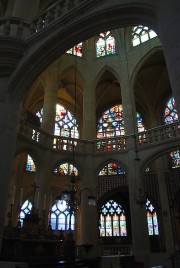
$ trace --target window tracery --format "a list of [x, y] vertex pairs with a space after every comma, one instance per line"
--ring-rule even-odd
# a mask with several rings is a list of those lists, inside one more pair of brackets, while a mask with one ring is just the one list
[[147, 199], [146, 205], [147, 217], [148, 230], [148, 234], [151, 236], [155, 235], [159, 235], [158, 224], [157, 215], [156, 211], [154, 207], [150, 201], [150, 200]]
[[[69, 229], [70, 215], [70, 210], [66, 203], [67, 202], [63, 200], [59, 200], [52, 206], [51, 213], [51, 217], [50, 215], [52, 230], [61, 230], [66, 231]], [[74, 230], [75, 226], [75, 220], [74, 211], [71, 216], [71, 230]]]
[[97, 41], [96, 42], [96, 57], [100, 57], [108, 55], [112, 55], [116, 53], [115, 48], [115, 38], [113, 36], [111, 31], [107, 31], [107, 32], [100, 33]]
[[26, 200], [23, 204], [21, 208], [20, 215], [20, 219], [21, 227], [23, 227], [23, 221], [26, 215], [29, 214], [30, 214], [32, 207], [32, 203], [28, 200]]
[[132, 28], [132, 41], [133, 47], [134, 47], [151, 39], [157, 36], [157, 35], [154, 31], [150, 29], [146, 26], [139, 25]]
[[100, 236], [103, 237], [123, 236], [127, 236], [126, 217], [125, 211], [124, 210], [121, 206], [120, 204], [113, 200], [110, 200], [107, 202], [101, 207], [100, 212], [100, 225], [99, 223], [100, 229]]

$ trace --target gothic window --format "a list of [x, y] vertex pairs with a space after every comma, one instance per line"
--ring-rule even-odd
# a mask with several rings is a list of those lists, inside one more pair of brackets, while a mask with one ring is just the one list
[[[177, 112], [176, 105], [175, 101], [173, 97], [171, 97], [168, 101], [166, 105], [165, 111], [164, 114], [164, 121], [166, 125], [169, 124], [173, 123], [178, 121], [178, 116]], [[170, 153], [170, 157], [171, 167], [174, 168], [180, 167], [180, 154], [179, 150], [175, 150], [171, 152]]]
[[149, 40], [157, 36], [157, 35], [154, 31], [150, 29], [146, 26], [139, 25], [132, 28], [132, 42], [133, 46], [136, 46]]
[[70, 176], [73, 175], [78, 176], [78, 169], [72, 164], [68, 163], [64, 163], [62, 164], [61, 164], [57, 167], [55, 168], [53, 172], [55, 173], [53, 174], [60, 175], [66, 175]]
[[100, 33], [97, 41], [96, 42], [96, 57], [101, 57], [103, 56], [115, 54], [115, 39], [110, 31], [105, 32], [101, 33]]
[[104, 112], [103, 112], [102, 116], [99, 120], [98, 122], [97, 129], [98, 129], [97, 138], [106, 138], [119, 136], [125, 134], [124, 126], [123, 109], [122, 105], [120, 104], [121, 105], [116, 105], [112, 107]]
[[23, 204], [21, 208], [20, 215], [21, 228], [23, 225], [23, 220], [27, 214], [30, 214], [32, 207], [32, 203], [28, 200], [26, 200]]
[[39, 118], [39, 119], [42, 124], [43, 112], [43, 108], [42, 108], [36, 112], [36, 114]]
[[72, 48], [66, 51], [67, 54], [71, 54], [77, 56], [82, 57], [82, 42], [76, 45]]
[[30, 155], [28, 153], [27, 157], [26, 166], [26, 171], [32, 172], [36, 172], [36, 167], [34, 162]]
[[123, 170], [118, 164], [114, 163], [107, 163], [109, 164], [105, 165], [99, 173], [99, 176], [108, 176], [112, 175], [125, 174], [125, 172]]
[[171, 151], [170, 154], [171, 164], [172, 168], [176, 168], [180, 167], [180, 151], [178, 150], [173, 150], [175, 151]]
[[165, 124], [168, 124], [178, 121], [178, 116], [177, 112], [176, 105], [175, 101], [173, 97], [171, 97], [168, 101], [166, 105], [164, 116], [164, 120]]
[[158, 225], [157, 214], [154, 207], [151, 202], [147, 199], [146, 205], [147, 217], [148, 230], [148, 234], [151, 236], [155, 235], [159, 235]]
[[126, 220], [126, 216], [125, 212], [121, 206], [120, 204], [113, 200], [110, 200], [104, 204], [101, 208], [100, 213], [100, 220], [99, 224], [100, 228], [100, 236], [102, 237], [123, 236], [127, 236]]
[[137, 124], [138, 128], [138, 132], [142, 132], [146, 130], [145, 129], [142, 117], [140, 114], [141, 113], [136, 112]]
[[[58, 200], [53, 206], [51, 210], [51, 217], [50, 215], [52, 229], [55, 230], [63, 230], [65, 231], [69, 229], [70, 215], [69, 207], [67, 206], [66, 201], [62, 200]], [[75, 220], [74, 211], [73, 214], [71, 216], [71, 230], [74, 230], [75, 224]]]
[[[77, 121], [72, 113], [63, 106], [59, 104], [56, 104], [56, 109], [55, 124], [55, 128], [54, 135], [66, 137], [79, 138], [79, 133]], [[36, 113], [37, 116], [39, 116], [41, 122], [42, 122], [43, 112], [43, 108]]]
[[70, 111], [65, 109], [62, 105], [58, 104], [56, 106], [55, 129], [54, 134], [55, 135], [66, 137], [79, 138], [79, 134], [77, 121], [74, 116]]

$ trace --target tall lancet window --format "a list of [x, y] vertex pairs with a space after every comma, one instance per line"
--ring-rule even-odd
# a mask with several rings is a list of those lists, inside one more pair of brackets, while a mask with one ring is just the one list
[[159, 235], [158, 223], [156, 210], [155, 209], [151, 202], [149, 201], [151, 200], [147, 200], [146, 204], [147, 218], [148, 230], [148, 234], [151, 236], [155, 235]]
[[[166, 106], [164, 113], [164, 121], [166, 125], [169, 124], [174, 123], [178, 121], [178, 116], [177, 112], [176, 105], [175, 101], [173, 97], [172, 97], [167, 101]], [[170, 158], [171, 166], [172, 168], [176, 168], [180, 167], [180, 151], [178, 150], [174, 150], [170, 152]], [[170, 135], [172, 134], [170, 133], [169, 133]]]
[[120, 204], [113, 200], [110, 200], [107, 202], [101, 207], [100, 212], [99, 227], [100, 225], [100, 236], [103, 237], [123, 236], [127, 236], [126, 217], [125, 211], [124, 210], [121, 206]]

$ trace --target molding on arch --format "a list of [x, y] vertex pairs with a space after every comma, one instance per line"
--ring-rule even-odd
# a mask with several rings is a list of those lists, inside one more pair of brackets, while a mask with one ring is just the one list
[[[24, 56], [16, 70], [11, 77], [9, 85], [9, 92], [12, 98], [17, 98], [20, 102], [29, 89], [34, 80], [55, 60], [70, 47], [79, 42], [87, 39], [93, 36], [99, 32], [107, 30], [107, 25], [111, 29], [143, 23], [149, 26], [153, 29], [156, 28], [156, 16], [155, 5], [149, 3], [150, 1], [148, 0], [144, 3], [130, 0], [125, 4], [117, 0], [112, 3], [110, 1], [93, 3], [88, 10], [84, 6], [84, 13], [83, 15], [76, 11], [70, 12], [71, 20], [68, 20], [68, 15], [58, 20], [48, 27], [40, 32], [27, 42], [27, 48], [25, 51]], [[66, 18], [66, 24], [64, 22]]]

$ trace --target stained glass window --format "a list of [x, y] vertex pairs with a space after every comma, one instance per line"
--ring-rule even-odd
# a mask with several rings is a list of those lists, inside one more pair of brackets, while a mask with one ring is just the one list
[[[56, 109], [55, 124], [55, 128], [54, 135], [66, 137], [79, 138], [79, 133], [77, 121], [72, 113], [63, 106], [59, 104], [56, 104]], [[40, 122], [42, 122], [43, 112], [43, 108], [36, 113], [36, 115], [40, 118]]]
[[[165, 111], [164, 114], [164, 120], [165, 124], [170, 124], [178, 121], [178, 116], [177, 112], [176, 105], [175, 101], [173, 97], [171, 97], [168, 101], [166, 105]], [[179, 150], [175, 150], [171, 152], [170, 153], [171, 167], [174, 168], [180, 167], [180, 154]]]
[[180, 151], [179, 150], [175, 150], [170, 152], [171, 164], [172, 168], [176, 168], [180, 167]]
[[77, 56], [82, 57], [82, 42], [76, 45], [72, 48], [65, 52], [68, 54], [71, 54]]
[[98, 131], [97, 136], [97, 138], [104, 138], [120, 136], [125, 134], [124, 127], [123, 108], [121, 104], [120, 105], [116, 105], [112, 107], [104, 112], [103, 113], [101, 118], [99, 119], [97, 127]]
[[42, 123], [43, 113], [43, 108], [42, 108], [36, 112], [36, 114], [39, 118], [41, 123]]
[[150, 200], [147, 199], [146, 206], [147, 216], [148, 232], [150, 236], [157, 235], [159, 235], [158, 225], [157, 214], [154, 207], [150, 201]]
[[[69, 207], [67, 206], [66, 201], [62, 200], [58, 200], [53, 206], [51, 210], [51, 217], [50, 215], [51, 221], [51, 225], [53, 230], [63, 230], [65, 231], [69, 229], [70, 215]], [[71, 216], [71, 230], [74, 230], [75, 224], [75, 220], [74, 211]]]
[[142, 132], [146, 130], [145, 129], [142, 117], [140, 114], [141, 113], [136, 112], [137, 124], [138, 128], [138, 132]]
[[26, 166], [26, 171], [32, 172], [36, 172], [36, 167], [34, 162], [30, 155], [28, 153], [27, 157]]
[[103, 56], [115, 54], [115, 39], [110, 31], [105, 32], [101, 33], [100, 33], [97, 41], [96, 42], [96, 57], [101, 57]]
[[58, 104], [57, 103], [56, 107], [55, 128], [54, 135], [66, 137], [79, 138], [79, 134], [77, 121], [74, 116], [70, 111], [65, 109], [62, 105]]
[[136, 26], [132, 28], [132, 42], [133, 46], [136, 46], [149, 40], [157, 36], [157, 35], [154, 31], [150, 29], [146, 26], [138, 25], [140, 26]]
[[69, 176], [73, 175], [78, 176], [78, 169], [72, 164], [68, 163], [64, 163], [62, 164], [61, 164], [57, 167], [54, 169], [54, 174], [65, 175], [69, 175]]
[[32, 207], [32, 203], [28, 200], [26, 200], [23, 204], [21, 208], [20, 214], [20, 218], [21, 228], [23, 225], [23, 219], [25, 218], [26, 214], [30, 214]]
[[108, 163], [108, 164], [104, 166], [102, 170], [99, 172], [99, 176], [113, 175], [124, 174], [126, 173], [123, 170], [118, 164], [114, 163]]
[[127, 236], [126, 217], [125, 212], [121, 206], [120, 204], [113, 200], [110, 200], [107, 202], [101, 207], [100, 214], [99, 224], [100, 228], [100, 236], [102, 237], [123, 236]]
[[178, 116], [177, 112], [176, 105], [175, 101], [173, 97], [171, 97], [168, 101], [166, 105], [164, 116], [164, 120], [165, 124], [168, 124], [178, 121]]

